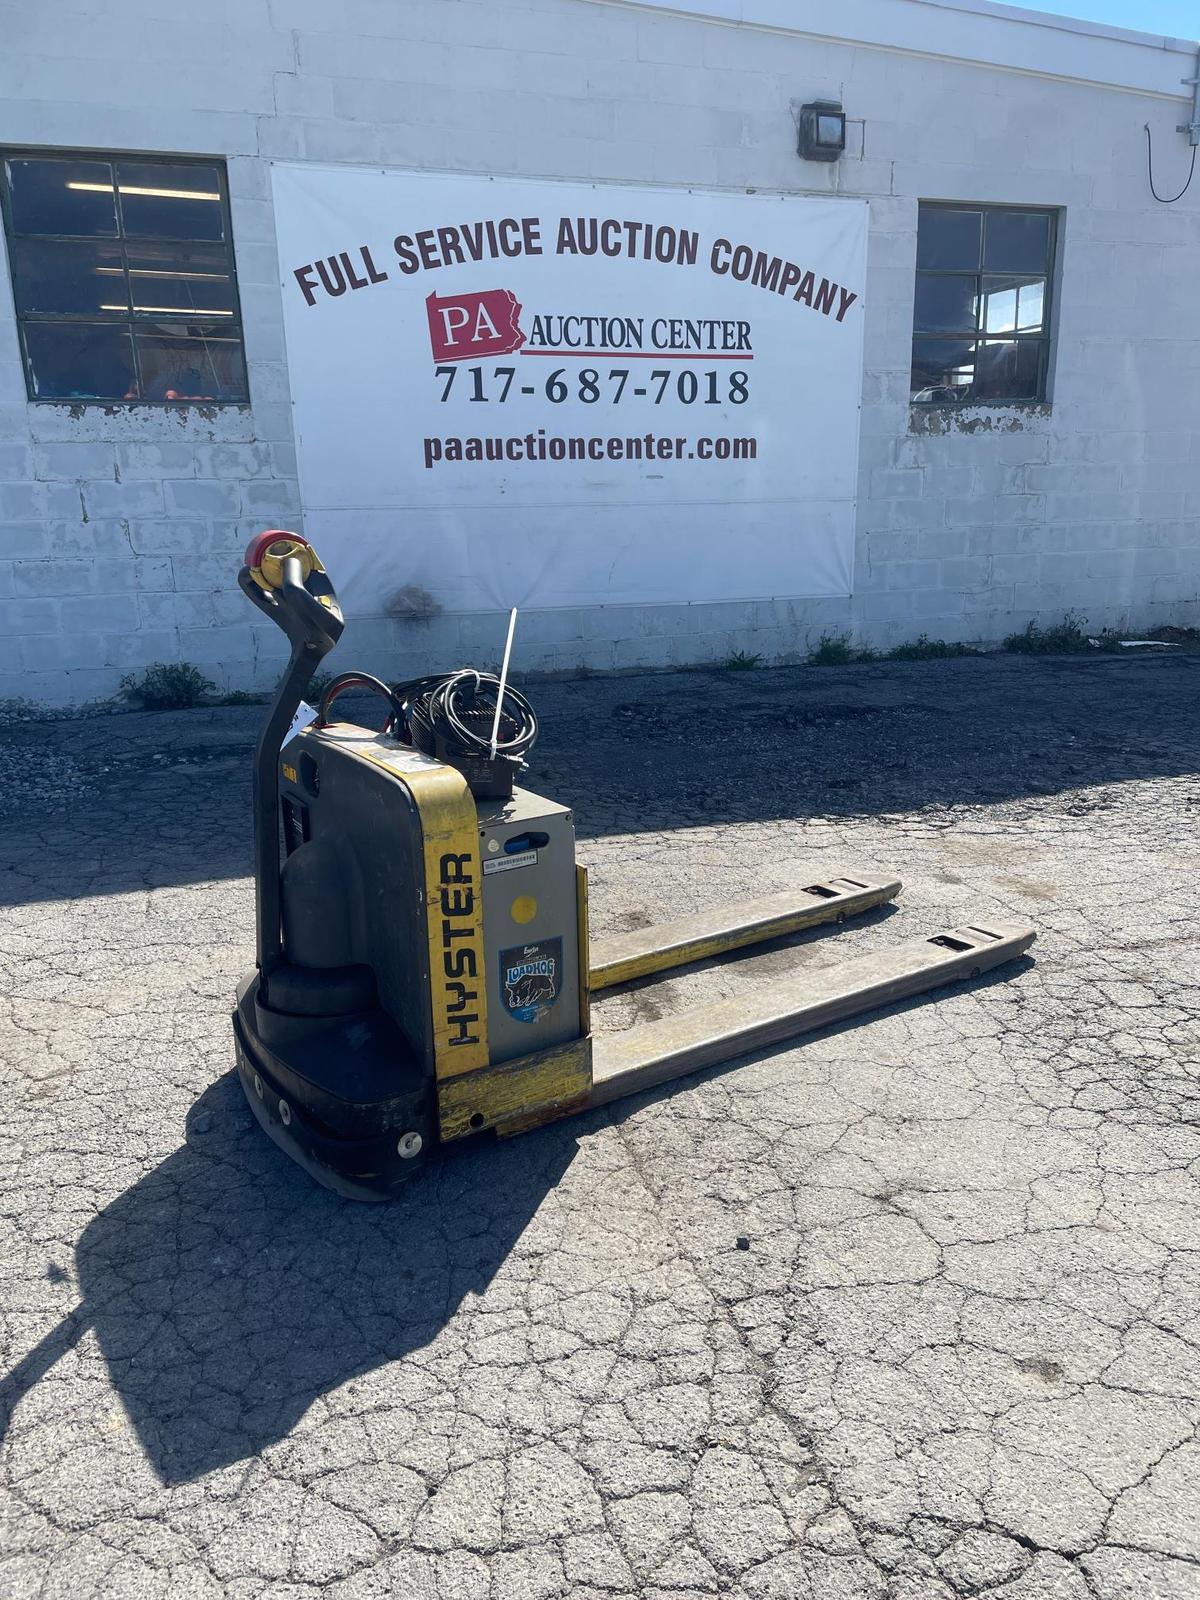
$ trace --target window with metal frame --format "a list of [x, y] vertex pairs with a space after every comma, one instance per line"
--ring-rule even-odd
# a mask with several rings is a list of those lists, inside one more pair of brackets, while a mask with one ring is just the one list
[[248, 395], [224, 164], [215, 160], [9, 150], [2, 152], [0, 192], [28, 395], [32, 401], [189, 404], [245, 404]]
[[1050, 311], [1058, 216], [1054, 210], [1000, 206], [921, 202], [919, 209], [910, 397], [913, 404], [995, 403], [1046, 400], [1049, 373]]

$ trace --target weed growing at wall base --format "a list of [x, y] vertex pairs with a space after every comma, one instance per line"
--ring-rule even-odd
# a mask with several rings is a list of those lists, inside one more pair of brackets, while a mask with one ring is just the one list
[[1002, 642], [1002, 649], [1010, 653], [1040, 654], [1086, 653], [1093, 649], [1083, 625], [1085, 618], [1070, 610], [1059, 623], [1044, 627], [1031, 620], [1022, 631], [1007, 636]]
[[964, 643], [930, 639], [927, 635], [922, 634], [914, 641], [899, 645], [886, 653], [886, 660], [913, 660], [946, 659], [981, 655], [980, 651]]
[[869, 662], [877, 659], [877, 653], [870, 649], [858, 649], [852, 646], [849, 634], [821, 634], [816, 649], [809, 654], [808, 665], [833, 666]]
[[121, 694], [140, 705], [144, 710], [169, 710], [189, 708], [199, 704], [206, 695], [214, 691], [215, 685], [191, 663], [153, 663], [138, 676], [126, 675], [121, 681]]

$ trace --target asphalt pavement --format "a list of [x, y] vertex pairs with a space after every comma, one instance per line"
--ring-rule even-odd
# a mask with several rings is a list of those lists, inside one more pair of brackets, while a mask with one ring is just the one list
[[597, 932], [631, 928], [857, 866], [896, 872], [906, 887], [893, 911], [600, 1000], [599, 1031], [748, 989], [772, 974], [988, 916], [1034, 924], [1031, 959], [779, 1050], [500, 1144], [484, 1138], [440, 1160], [394, 1204], [371, 1207], [335, 1199], [289, 1165], [253, 1124], [231, 1071], [230, 997], [253, 957], [248, 760], [260, 711], [252, 707], [21, 722], [0, 732], [0, 1591], [8, 1600], [224, 1596], [237, 1600], [951, 1600], [1189, 1600], [1200, 1592], [1200, 657], [970, 660], [592, 679], [530, 687], [544, 724], [528, 786], [574, 804]]

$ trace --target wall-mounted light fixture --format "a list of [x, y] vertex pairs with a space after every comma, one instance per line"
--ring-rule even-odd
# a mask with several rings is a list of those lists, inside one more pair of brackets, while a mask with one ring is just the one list
[[800, 108], [798, 140], [798, 153], [804, 159], [830, 162], [838, 160], [845, 150], [846, 119], [842, 106], [835, 102], [818, 101], [805, 104]]

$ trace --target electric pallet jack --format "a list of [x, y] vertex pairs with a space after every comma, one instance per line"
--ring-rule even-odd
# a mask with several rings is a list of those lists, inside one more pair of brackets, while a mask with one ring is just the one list
[[[589, 943], [586, 869], [576, 862], [572, 811], [514, 784], [538, 729], [529, 703], [505, 682], [472, 669], [392, 687], [359, 672], [337, 677], [324, 692], [316, 718], [295, 732], [302, 700], [318, 664], [343, 632], [344, 618], [328, 575], [310, 543], [292, 532], [268, 531], [251, 540], [238, 583], [250, 600], [286, 632], [292, 653], [257, 742], [254, 774], [256, 969], [240, 986], [233, 1018], [239, 1078], [253, 1113], [268, 1135], [319, 1182], [350, 1198], [379, 1201], [394, 1194], [438, 1146], [487, 1130], [509, 1136], [1011, 961], [1033, 943], [1033, 929], [984, 919], [819, 970], [802, 969], [733, 998], [593, 1039], [588, 1000], [599, 990], [848, 917], [895, 899], [899, 880], [840, 872], [774, 896]], [[330, 718], [332, 701], [351, 688], [373, 690], [388, 704], [382, 733]]]

